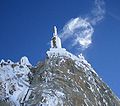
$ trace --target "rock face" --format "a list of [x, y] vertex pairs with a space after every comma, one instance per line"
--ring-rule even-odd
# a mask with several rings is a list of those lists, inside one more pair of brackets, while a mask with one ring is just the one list
[[[120, 106], [120, 102], [118, 98], [114, 95], [110, 88], [102, 81], [92, 68], [87, 62], [82, 55], [79, 58], [67, 52], [65, 52], [61, 54], [59, 54], [54, 51], [54, 54], [53, 54], [49, 52], [48, 55], [49, 56], [44, 63], [39, 64], [34, 71], [35, 73], [31, 84], [31, 88], [32, 90], [28, 100], [25, 105], [38, 106]], [[66, 53], [66, 56], [63, 54]]]
[[[11, 104], [10, 100], [5, 100], [7, 101], [1, 99], [0, 106], [120, 106], [120, 101], [107, 85], [103, 82], [91, 66], [84, 58], [81, 54], [78, 58], [64, 49], [60, 51], [56, 49], [52, 50], [47, 52], [47, 58], [44, 62], [40, 62], [36, 67], [29, 68], [32, 76], [28, 76], [28, 72], [26, 77], [29, 78], [29, 88], [26, 88], [28, 92], [24, 92], [22, 97], [20, 98], [25, 98], [23, 99], [18, 99], [18, 100], [17, 104]], [[3, 95], [3, 91], [1, 91], [0, 96]], [[0, 72], [1, 74], [1, 70], [0, 68]]]

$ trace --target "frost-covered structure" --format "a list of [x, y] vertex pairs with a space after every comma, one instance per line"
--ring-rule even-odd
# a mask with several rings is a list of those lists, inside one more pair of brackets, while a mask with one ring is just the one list
[[53, 36], [51, 42], [51, 48], [61, 48], [62, 47], [61, 44], [61, 40], [58, 35], [57, 33], [57, 29], [55, 25], [54, 27], [54, 31]]

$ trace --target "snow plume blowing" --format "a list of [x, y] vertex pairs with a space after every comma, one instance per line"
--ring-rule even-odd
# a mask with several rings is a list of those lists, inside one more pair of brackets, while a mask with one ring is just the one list
[[83, 50], [84, 50], [89, 47], [92, 42], [92, 36], [94, 32], [94, 28], [93, 27], [104, 18], [105, 12], [105, 4], [103, 0], [95, 0], [94, 2], [94, 6], [90, 14], [88, 14], [90, 15], [84, 18], [81, 18], [80, 16], [76, 18], [74, 18], [69, 21], [68, 22], [63, 28], [62, 33], [61, 31], [60, 36], [64, 43], [66, 41], [70, 42], [70, 44], [73, 44], [69, 47], [76, 49], [76, 47], [78, 51], [78, 49]]

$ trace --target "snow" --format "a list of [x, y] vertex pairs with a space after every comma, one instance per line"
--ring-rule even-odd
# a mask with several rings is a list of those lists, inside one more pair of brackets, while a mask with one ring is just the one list
[[0, 65], [0, 81], [2, 84], [0, 86], [2, 86], [3, 93], [2, 91], [3, 95], [4, 93], [4, 98], [0, 93], [0, 99], [3, 100], [6, 98], [8, 98], [11, 102], [17, 106], [20, 106], [20, 103], [24, 101], [21, 100], [23, 100], [29, 88], [29, 80], [28, 75], [30, 72], [30, 68], [29, 70], [28, 65], [31, 65], [28, 60], [28, 58], [24, 56], [24, 57], [21, 58], [20, 62], [15, 63], [10, 60], [4, 61], [5, 60], [1, 60]]
[[1, 63], [5, 63], [5, 60], [2, 59], [0, 63], [1, 65]]
[[12, 62], [12, 61], [8, 59], [7, 62], [9, 64], [14, 64], [14, 62]]
[[27, 57], [25, 56], [23, 56], [20, 61], [20, 62], [21, 65], [25, 65], [32, 66], [29, 61]]
[[67, 55], [66, 49], [62, 48], [50, 48], [50, 51], [47, 51], [48, 58], [49, 57], [50, 57], [54, 55], [56, 56], [63, 55], [61, 56]]
[[106, 106], [108, 106], [108, 104], [104, 98], [103, 97], [103, 102], [104, 102]]
[[81, 54], [77, 56], [76, 56], [69, 52], [64, 48], [50, 48], [50, 50], [46, 52], [48, 57], [50, 57], [50, 58], [54, 56], [56, 57], [60, 56], [64, 56], [70, 58], [74, 61], [75, 61], [76, 65], [76, 68], [78, 66], [84, 68], [86, 70], [90, 70], [96, 74], [97, 76], [97, 74], [92, 67], [85, 59], [83, 55]]
[[[63, 92], [55, 90], [53, 94], [53, 91], [51, 90], [44, 90], [42, 96], [43, 97], [41, 105], [44, 106], [59, 106], [57, 105], [63, 106], [63, 102], [62, 99], [66, 97], [65, 96]], [[46, 103], [43, 102], [46, 101]]]

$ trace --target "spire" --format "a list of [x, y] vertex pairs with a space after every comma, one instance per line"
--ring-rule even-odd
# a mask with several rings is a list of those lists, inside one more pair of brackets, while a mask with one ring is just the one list
[[57, 29], [55, 25], [54, 28], [54, 35], [57, 36]]

